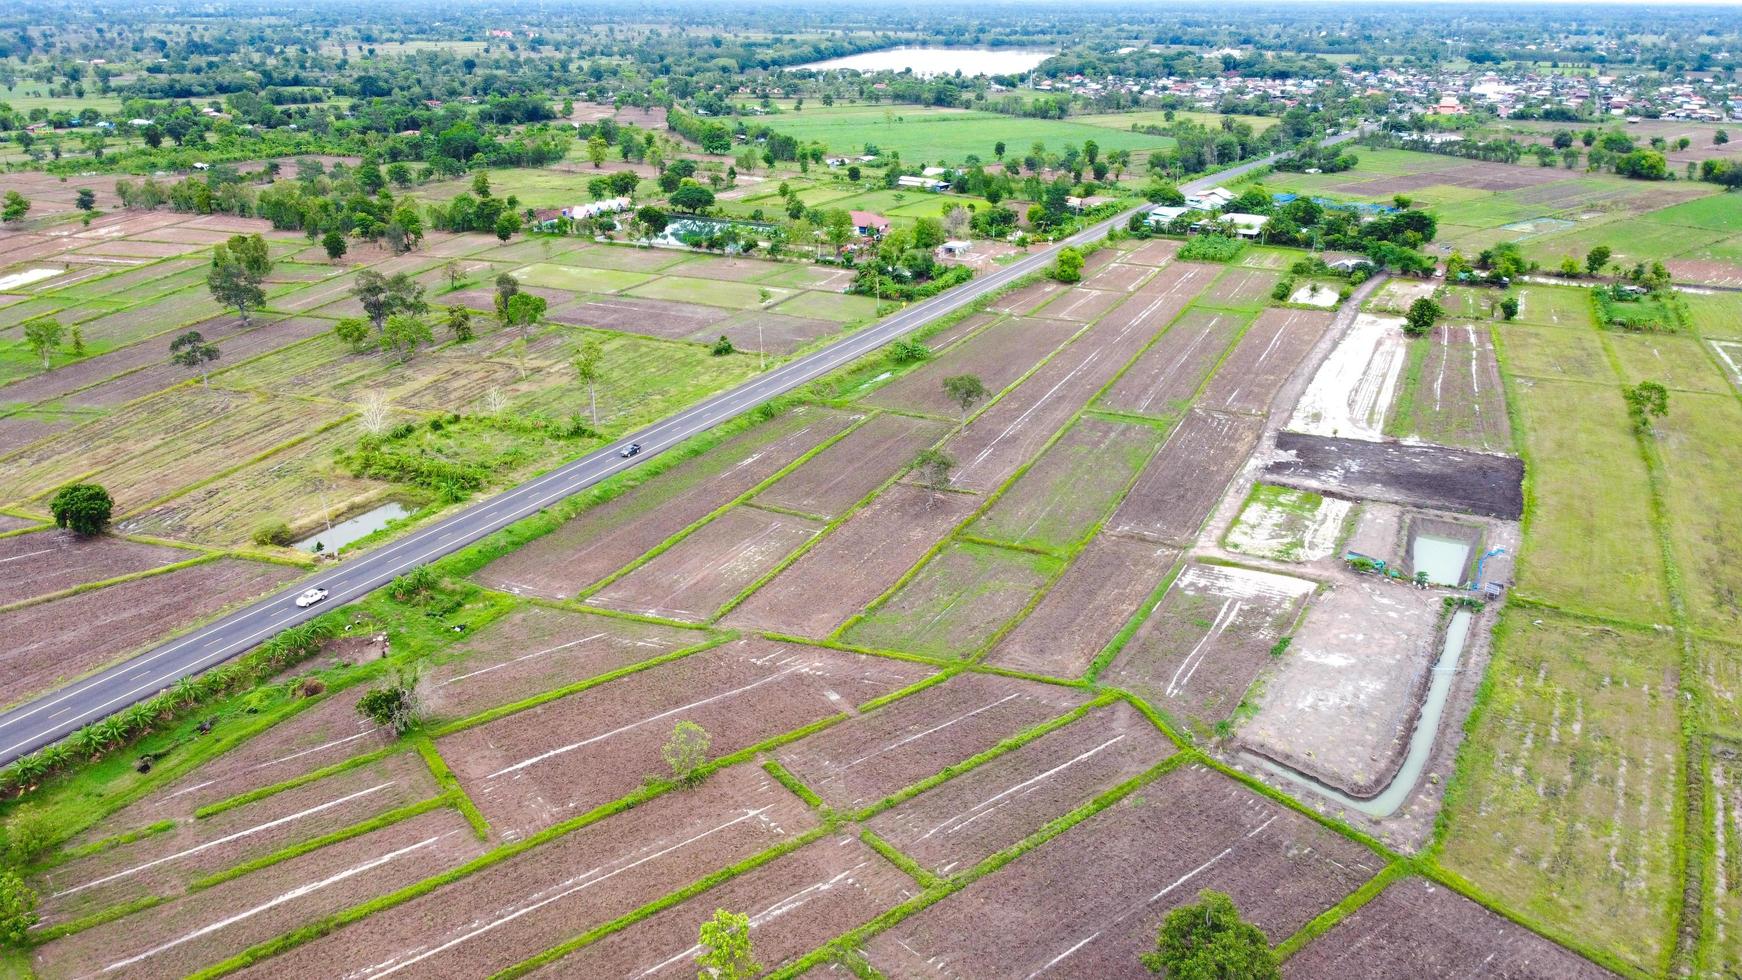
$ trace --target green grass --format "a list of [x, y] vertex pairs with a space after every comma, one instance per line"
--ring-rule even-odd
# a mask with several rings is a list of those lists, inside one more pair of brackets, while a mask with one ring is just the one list
[[1686, 228], [1697, 228], [1729, 235], [1742, 234], [1742, 195], [1727, 193], [1698, 198], [1642, 215], [1642, 220]]
[[1726, 292], [1701, 293], [1681, 293], [1681, 298], [1687, 307], [1691, 324], [1695, 331], [1706, 336], [1742, 339], [1742, 293]]
[[1709, 354], [1704, 343], [1696, 338], [1655, 334], [1617, 334], [1607, 336], [1606, 341], [1620, 362], [1623, 381], [1631, 385], [1646, 380], [1656, 381], [1672, 389], [1729, 394], [1730, 386]]
[[[1167, 126], [1169, 113], [1163, 110], [1106, 113], [1070, 117], [1070, 122], [1119, 130], [1130, 130], [1133, 125]], [[1192, 121], [1218, 130], [1224, 116], [1216, 113], [1181, 110], [1172, 113], [1173, 119]], [[1278, 123], [1278, 117], [1235, 114], [1233, 119], [1251, 126], [1254, 132], [1262, 133]]]
[[1676, 392], [1670, 395], [1668, 416], [1652, 422], [1656, 433], [1648, 442], [1662, 461], [1662, 480], [1666, 509], [1666, 528], [1676, 565], [1680, 569], [1688, 616], [1695, 627], [1732, 640], [1742, 637], [1742, 516], [1742, 495], [1736, 492], [1736, 476], [1742, 472], [1742, 406], [1733, 396]]
[[711, 280], [667, 275], [628, 290], [626, 294], [647, 298], [716, 306], [745, 310], [755, 309], [779, 300], [789, 294], [789, 290], [761, 286], [751, 283]]
[[580, 292], [603, 293], [617, 293], [649, 281], [653, 277], [642, 273], [547, 263], [537, 263], [514, 270], [513, 275], [525, 285], [550, 287]]
[[1045, 144], [1052, 153], [1093, 139], [1105, 151], [1123, 149], [1142, 151], [1171, 147], [1172, 138], [1143, 135], [1074, 122], [1024, 118], [984, 112], [930, 108], [908, 105], [872, 106], [808, 107], [801, 112], [786, 112], [760, 121], [803, 142], [819, 142], [836, 154], [859, 154], [870, 144], [881, 150], [898, 152], [905, 163], [962, 163], [970, 154], [990, 163], [994, 158], [994, 144], [1005, 142], [1008, 156], [1021, 157], [1036, 140]]
[[787, 315], [832, 320], [845, 324], [862, 322], [873, 317], [878, 305], [876, 299], [871, 297], [806, 290], [772, 308], [773, 312]]

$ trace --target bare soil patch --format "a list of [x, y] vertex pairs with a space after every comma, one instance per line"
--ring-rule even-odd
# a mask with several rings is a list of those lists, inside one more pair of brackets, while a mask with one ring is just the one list
[[701, 343], [711, 343], [723, 334], [731, 341], [737, 350], [747, 352], [764, 351], [769, 354], [790, 354], [816, 340], [840, 332], [842, 323], [832, 320], [756, 310], [738, 313], [689, 335], [686, 339]]
[[1105, 266], [1098, 272], [1084, 280], [1084, 285], [1097, 290], [1106, 290], [1122, 295], [1133, 291], [1146, 279], [1154, 273], [1154, 267], [1140, 264], [1128, 264], [1129, 257], [1122, 257], [1120, 261], [1116, 261]]
[[943, 423], [899, 415], [879, 414], [816, 455], [757, 496], [758, 502], [828, 518], [836, 517], [911, 464], [916, 454], [939, 439], [948, 427]]
[[1433, 444], [1504, 453], [1512, 448], [1512, 436], [1496, 358], [1489, 333], [1473, 324], [1447, 323], [1436, 328], [1430, 338], [1418, 381], [1407, 401], [1401, 391], [1392, 418], [1408, 421], [1407, 434]]
[[1097, 326], [1098, 331], [1121, 331], [1133, 324], [1143, 327], [1145, 338], [1152, 337], [1164, 329], [1215, 278], [1220, 268], [1191, 262], [1168, 266], [1133, 293], [1116, 309], [1108, 314]]
[[590, 604], [651, 616], [698, 622], [704, 621], [823, 528], [820, 521], [741, 505], [727, 512], [588, 599]]
[[971, 659], [1025, 609], [1063, 564], [1058, 558], [970, 542], [957, 542], [932, 559], [886, 601], [844, 630], [843, 638], [852, 644], [877, 649], [902, 651], [944, 658]]
[[1099, 678], [1102, 682], [1134, 692], [1156, 707], [1193, 724], [1200, 732], [1231, 714], [1270, 658], [1273, 647], [1290, 631], [1316, 584], [1311, 581], [1247, 569], [1194, 563], [1186, 566], [1152, 613]]
[[1209, 770], [1194, 766], [1177, 770], [993, 874], [874, 937], [865, 947], [868, 962], [887, 975], [1028, 976], [1043, 972], [1076, 977], [1149, 977], [1136, 955], [1153, 947], [1156, 928], [1169, 909], [1194, 900], [1205, 887], [1230, 894], [1244, 916], [1277, 943], [1377, 873], [1383, 862], [1367, 850]]
[[1248, 318], [1241, 314], [1204, 310], [1190, 310], [1180, 316], [1162, 336], [1142, 354], [1129, 370], [1107, 391], [1100, 404], [1114, 411], [1161, 417], [1183, 412]]
[[[312, 317], [294, 317], [267, 321], [254, 319], [246, 332], [232, 333], [232, 317], [192, 325], [188, 329], [199, 330], [206, 339], [219, 344], [221, 355], [218, 367], [234, 364], [328, 332], [333, 328], [331, 322]], [[125, 349], [144, 348], [143, 354], [154, 355], [142, 369], [129, 372], [68, 397], [69, 404], [105, 408], [119, 406], [197, 377], [186, 369], [167, 363], [167, 340], [158, 351], [158, 342], [149, 340]]]
[[1267, 412], [1280, 389], [1331, 325], [1333, 314], [1271, 308], [1260, 313], [1207, 386], [1197, 402], [1200, 407], [1213, 410], [1259, 413]]
[[706, 633], [526, 604], [487, 626], [462, 646], [458, 657], [435, 668], [427, 679], [426, 709], [436, 718], [460, 718], [658, 657], [704, 641]]
[[731, 313], [720, 308], [654, 299], [600, 297], [582, 299], [554, 307], [548, 317], [554, 322], [590, 326], [673, 340], [688, 338], [726, 319]]
[[1072, 336], [1081, 326], [1070, 322], [1041, 318], [1018, 318], [1000, 322], [950, 348], [947, 352], [865, 397], [864, 402], [878, 407], [956, 417], [960, 408], [948, 398], [941, 385], [945, 378], [968, 373], [979, 377], [988, 390], [996, 392], [1010, 385]]
[[1085, 285], [1068, 289], [1033, 315], [1067, 320], [1082, 323], [1098, 318], [1120, 302], [1124, 297], [1124, 293], [1090, 288]]
[[1154, 591], [1179, 554], [1175, 549], [1139, 539], [1101, 536], [1091, 541], [1030, 615], [1000, 641], [987, 658], [992, 663], [1021, 670], [1065, 677], [1079, 676]]
[[1065, 288], [1062, 284], [1046, 279], [1009, 292], [995, 300], [986, 308], [990, 311], [1017, 315], [1028, 314], [1059, 291]]
[[891, 586], [975, 507], [978, 499], [968, 495], [941, 492], [899, 483], [880, 494], [874, 502], [847, 520], [729, 614], [723, 624], [735, 628], [758, 628], [799, 636], [823, 639]]
[[1153, 458], [1106, 526], [1109, 530], [1182, 546], [1189, 545], [1235, 473], [1241, 468], [1256, 443], [1263, 422], [1256, 417], [1191, 410], [1173, 432], [1158, 454]]
[[1076, 689], [986, 674], [965, 673], [775, 751], [778, 758], [798, 779], [835, 807], [849, 809], [863, 808], [1042, 722], [1068, 712], [1086, 700], [1086, 694]]
[[135, 542], [111, 536], [84, 538], [58, 529], [0, 539], [0, 606], [59, 591], [88, 582], [117, 577], [199, 557], [197, 552]]
[[1262, 305], [1269, 301], [1272, 292], [1280, 278], [1280, 274], [1269, 270], [1235, 267], [1227, 270], [1204, 294], [1200, 302], [1209, 306], [1248, 307]]
[[1158, 238], [1145, 241], [1138, 245], [1123, 256], [1122, 261], [1130, 263], [1153, 266], [1163, 266], [1174, 259], [1183, 243], [1179, 240]]
[[509, 839], [577, 815], [634, 791], [649, 777], [669, 778], [673, 774], [659, 753], [680, 720], [697, 723], [711, 735], [710, 758], [731, 753], [843, 711], [922, 679], [931, 669], [917, 664], [752, 638], [705, 651], [443, 738], [438, 744], [458, 777], [496, 829]]
[[493, 562], [475, 576], [483, 585], [511, 592], [564, 599], [600, 579], [749, 490], [847, 426], [849, 415], [802, 407], [743, 432], [706, 453], [672, 468], [633, 491], [584, 512], [558, 529]]
[[974, 536], [1010, 544], [1053, 549], [1065, 548], [1083, 539], [1106, 513], [1161, 444], [1164, 434], [1156, 427], [1083, 416], [1042, 455], [969, 529]]
[[1421, 878], [1411, 877], [1396, 882], [1289, 959], [1285, 973], [1292, 980], [1329, 980], [1357, 975], [1378, 980], [1414, 980], [1421, 977], [1504, 977], [1536, 980], [1596, 980], [1614, 975], [1589, 961], [1445, 888]]
[[1266, 480], [1319, 492], [1513, 520], [1521, 518], [1523, 463], [1518, 458], [1463, 450], [1308, 435], [1282, 431], [1277, 440], [1278, 457], [1266, 469]]

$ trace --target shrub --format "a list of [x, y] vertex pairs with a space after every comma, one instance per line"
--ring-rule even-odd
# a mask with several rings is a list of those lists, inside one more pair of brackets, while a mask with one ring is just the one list
[[888, 347], [888, 357], [891, 362], [898, 364], [912, 363], [928, 359], [931, 353], [929, 349], [924, 343], [909, 339], [898, 339]]
[[0, 872], [0, 942], [16, 948], [24, 946], [30, 929], [39, 920], [36, 911], [37, 895], [15, 872]]
[[692, 784], [698, 780], [700, 767], [706, 762], [708, 749], [711, 743], [711, 736], [700, 726], [686, 719], [676, 725], [671, 736], [662, 748], [661, 755], [670, 768], [675, 779], [686, 784]]
[[287, 523], [281, 520], [269, 520], [258, 525], [252, 533], [252, 542], [259, 546], [285, 547], [292, 543], [291, 531]]
[[435, 573], [429, 566], [425, 565], [395, 579], [389, 586], [389, 595], [395, 601], [403, 603], [421, 603], [427, 600], [434, 590], [437, 584]]
[[1202, 234], [1194, 237], [1187, 241], [1178, 252], [1178, 257], [1183, 260], [1227, 263], [1238, 257], [1244, 246], [1240, 240], [1217, 234]]
[[719, 357], [731, 355], [736, 350], [728, 337], [722, 334], [712, 346], [711, 351], [712, 356]]

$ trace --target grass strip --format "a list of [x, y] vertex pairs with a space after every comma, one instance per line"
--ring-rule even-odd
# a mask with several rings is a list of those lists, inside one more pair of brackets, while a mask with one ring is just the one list
[[380, 814], [363, 822], [308, 840], [195, 880], [189, 886], [189, 891], [200, 891], [270, 866], [282, 863], [327, 846], [345, 841], [442, 807], [455, 804], [448, 794], [443, 794]]
[[813, 809], [825, 812], [829, 809], [825, 801], [777, 761], [770, 758], [763, 763], [763, 769], [774, 779]]
[[479, 811], [428, 736], [417, 736], [413, 741], [415, 749], [428, 767], [438, 784], [443, 790], [443, 798], [450, 802], [465, 818], [479, 840], [487, 840], [489, 833], [488, 822]]
[[71, 861], [97, 854], [172, 830], [176, 827], [176, 820], [162, 820], [141, 828], [119, 834], [87, 844], [61, 850], [46, 861], [34, 864], [29, 869], [31, 874], [41, 873]]
[[[102, 925], [151, 908], [169, 901], [165, 896], [154, 895], [143, 897], [105, 909], [97, 913], [27, 934], [26, 944], [31, 947], [37, 947], [91, 928]], [[25, 976], [35, 975], [27, 972]]]
[[1338, 903], [1308, 922], [1294, 934], [1275, 946], [1274, 951], [1279, 960], [1286, 960], [1314, 939], [1326, 933], [1350, 914], [1375, 898], [1392, 882], [1409, 874], [1411, 869], [1407, 862], [1397, 861], [1386, 866], [1376, 875]]
[[204, 819], [272, 796], [285, 791], [380, 760], [407, 750], [410, 746], [405, 743], [398, 743], [316, 769], [277, 783], [251, 790], [197, 809], [194, 813], [196, 819]]
[[881, 855], [914, 880], [923, 888], [930, 889], [942, 882], [939, 878], [871, 830], [865, 829], [860, 832], [860, 840]]

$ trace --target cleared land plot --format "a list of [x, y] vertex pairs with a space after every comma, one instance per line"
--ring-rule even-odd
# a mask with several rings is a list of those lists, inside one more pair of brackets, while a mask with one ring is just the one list
[[1104, 266], [1097, 272], [1085, 279], [1084, 285], [1097, 290], [1105, 290], [1120, 294], [1127, 294], [1136, 289], [1138, 285], [1154, 272], [1153, 267], [1137, 264], [1127, 264], [1129, 257], [1122, 257], [1120, 261], [1115, 261]]
[[1069, 287], [1047, 278], [1013, 290], [995, 299], [986, 308], [991, 312], [1021, 315], [1029, 313], [1061, 291]]
[[1027, 552], [971, 543], [955, 543], [930, 561], [889, 599], [852, 624], [842, 638], [857, 646], [910, 652], [946, 658], [970, 659], [1018, 616], [1063, 564], [1059, 559]]
[[670, 340], [685, 339], [727, 318], [731, 313], [716, 308], [692, 304], [624, 297], [582, 299], [554, 307], [548, 317], [555, 322], [628, 332]]
[[1205, 291], [1199, 302], [1205, 306], [1243, 309], [1263, 306], [1267, 304], [1280, 277], [1278, 273], [1268, 270], [1233, 267], [1224, 272], [1210, 288]]
[[1184, 410], [1247, 320], [1243, 315], [1205, 310], [1190, 310], [1183, 314], [1137, 360], [1102, 397], [1101, 406], [1114, 411], [1158, 417], [1176, 415]]
[[1290, 629], [1316, 585], [1311, 581], [1243, 568], [1192, 563], [1182, 570], [1152, 613], [1098, 679], [1133, 692], [1160, 709], [1203, 730], [1230, 716], [1262, 669], [1271, 662], [1271, 650]]
[[1149, 977], [1134, 952], [1153, 948], [1156, 928], [1169, 909], [1194, 900], [1200, 888], [1230, 893], [1243, 915], [1276, 943], [1376, 874], [1383, 862], [1367, 850], [1209, 770], [1193, 766], [1172, 772], [1007, 866], [872, 938], [864, 950], [871, 965], [887, 975], [1028, 976], [1044, 972], [1076, 977]]
[[[163, 351], [153, 349], [149, 352], [158, 356], [148, 366], [104, 382], [70, 396], [66, 402], [71, 405], [108, 408], [123, 404], [198, 377], [184, 368], [163, 362], [166, 356]], [[311, 317], [292, 317], [265, 323], [255, 318], [256, 328], [235, 335], [218, 344], [222, 356], [217, 365], [238, 363], [330, 331], [330, 322]], [[204, 333], [207, 324], [196, 325], [208, 340], [219, 342], [211, 333]], [[155, 348], [155, 344], [146, 344], [141, 346]]]
[[198, 879], [349, 827], [391, 810], [437, 796], [441, 790], [425, 764], [415, 753], [401, 753], [201, 819], [180, 821], [175, 828], [58, 865], [36, 879], [44, 925], [53, 925], [140, 898], [180, 894]]
[[1081, 323], [1096, 319], [1118, 304], [1124, 297], [1123, 293], [1083, 286], [1066, 290], [1051, 302], [1040, 309], [1033, 315], [1068, 320]]
[[694, 722], [711, 734], [710, 759], [729, 754], [836, 714], [922, 679], [931, 669], [911, 663], [750, 638], [705, 651], [441, 739], [438, 744], [458, 777], [496, 829], [511, 838], [580, 814], [634, 791], [649, 777], [670, 778], [671, 771], [660, 751], [679, 721]]
[[39, 977], [68, 977], [104, 974], [127, 976], [183, 976], [317, 919], [449, 869], [479, 854], [483, 848], [459, 814], [444, 808], [335, 845], [313, 851], [276, 866], [83, 931], [36, 949], [32, 964]]
[[1518, 290], [1515, 297], [1519, 302], [1518, 322], [1547, 326], [1588, 327], [1594, 325], [1590, 293], [1585, 288], [1548, 286], [1536, 284], [1527, 284]]
[[588, 510], [556, 530], [495, 561], [475, 576], [483, 585], [512, 592], [564, 599], [597, 581], [749, 490], [845, 428], [851, 417], [838, 413], [814, 409], [797, 409], [737, 435], [700, 456], [670, 469], [625, 495]]
[[1298, 310], [1266, 309], [1258, 315], [1196, 402], [1197, 406], [1208, 409], [1254, 413], [1266, 412], [1282, 387], [1334, 321], [1333, 314]]
[[692, 791], [670, 793], [482, 870], [397, 907], [385, 910], [263, 963], [239, 976], [280, 980], [344, 976], [485, 977], [635, 909], [719, 869], [748, 858], [810, 829], [816, 821], [799, 800], [755, 766], [736, 766], [714, 776]]
[[1071, 688], [985, 674], [964, 673], [775, 751], [780, 762], [807, 786], [836, 808], [851, 810], [866, 807], [1025, 730], [1074, 709], [1088, 699], [1083, 692]]
[[1387, 420], [1387, 429], [1394, 434], [1435, 444], [1496, 452], [1511, 451], [1512, 439], [1499, 373], [1488, 331], [1473, 324], [1442, 324], [1429, 336], [1410, 340], [1410, 363]]
[[1396, 882], [1289, 958], [1285, 973], [1290, 980], [1340, 980], [1354, 975], [1379, 980], [1417, 980], [1422, 977], [1469, 978], [1488, 977], [1537, 978], [1544, 980], [1600, 980], [1614, 975], [1577, 955], [1442, 886], [1415, 876]]
[[1153, 427], [1085, 417], [1070, 428], [968, 529], [971, 535], [1003, 543], [1056, 550], [1061, 550], [1083, 539], [1110, 509], [1163, 440], [1163, 434]]
[[222, 607], [258, 596], [297, 575], [290, 567], [225, 558], [27, 606], [0, 615], [0, 634], [13, 639], [0, 656], [5, 680], [0, 683], [0, 702], [11, 704], [105, 665], [125, 653], [167, 633], [186, 628]]
[[536, 977], [624, 977], [692, 980], [697, 972], [696, 957], [703, 951], [697, 943], [698, 928], [722, 907], [747, 915], [756, 960], [766, 970], [774, 970], [915, 895], [919, 887], [896, 867], [856, 838], [840, 836], [819, 840], [587, 946], [530, 975]]
[[1614, 383], [1614, 371], [1603, 350], [1598, 336], [1591, 330], [1549, 330], [1533, 328], [1503, 328], [1499, 337], [1500, 349], [1506, 361], [1506, 369], [1509, 374], [1552, 380], [1588, 381]]
[[595, 269], [549, 263], [537, 263], [514, 270], [512, 274], [523, 283], [534, 286], [593, 293], [617, 293], [649, 281], [652, 277], [646, 274], [606, 269]]
[[818, 639], [824, 638], [889, 588], [976, 507], [977, 499], [963, 494], [943, 493], [905, 484], [896, 484], [851, 517], [726, 616], [724, 624], [736, 628], [751, 627]]
[[812, 342], [839, 332], [843, 324], [834, 320], [786, 315], [781, 313], [756, 310], [736, 314], [689, 335], [686, 339], [699, 343], [712, 344], [721, 335], [726, 336], [738, 351], [748, 353], [763, 351], [769, 354], [790, 354]]
[[943, 875], [961, 871], [1010, 846], [1099, 793], [1138, 775], [1174, 754], [1174, 746], [1147, 718], [1124, 701], [1116, 701], [903, 803], [869, 821], [865, 826], [931, 871]]
[[56, 592], [89, 582], [113, 578], [196, 558], [199, 553], [105, 536], [85, 538], [64, 531], [52, 530], [0, 539], [0, 606]]
[[743, 310], [755, 310], [771, 305], [791, 295], [791, 291], [757, 286], [753, 284], [690, 278], [672, 275], [665, 275], [625, 291], [628, 295], [679, 302], [687, 302]]
[[837, 517], [909, 465], [919, 451], [936, 442], [948, 428], [944, 423], [890, 414], [878, 414], [814, 456], [762, 492], [755, 498], [760, 503], [828, 518]]
[[1077, 323], [1041, 318], [1019, 318], [998, 323], [950, 348], [947, 352], [865, 397], [863, 402], [877, 407], [955, 417], [960, 409], [943, 390], [943, 379], [968, 373], [977, 376], [989, 391], [997, 392], [1015, 382], [1081, 328]]
[[1266, 480], [1298, 488], [1421, 507], [1462, 512], [1516, 521], [1522, 516], [1524, 462], [1517, 458], [1441, 447], [1372, 442], [1364, 439], [1342, 439], [1283, 432], [1277, 438], [1278, 459], [1267, 467]]
[[1674, 390], [1730, 394], [1730, 385], [1701, 342], [1696, 338], [1611, 332], [1605, 338], [1620, 364], [1622, 380], [1629, 385], [1650, 379]]
[[1407, 359], [1407, 345], [1401, 329], [1402, 319], [1360, 313], [1311, 380], [1287, 426], [1294, 432], [1377, 441], [1383, 437], [1385, 418]]
[[1683, 291], [1681, 297], [1687, 305], [1693, 325], [1703, 335], [1724, 338], [1742, 338], [1742, 294], [1726, 292], [1694, 293]]
[[1244, 465], [1256, 442], [1263, 423], [1258, 417], [1192, 410], [1173, 431], [1165, 445], [1150, 461], [1125, 499], [1106, 524], [1110, 531], [1147, 537], [1169, 544], [1189, 545], [1234, 474]]
[[1488, 668], [1488, 699], [1471, 719], [1442, 819], [1447, 828], [1440, 860], [1528, 919], [1574, 935], [1646, 971], [1658, 969], [1681, 879], [1676, 858], [1681, 785], [1684, 775], [1675, 678], [1680, 651], [1675, 637], [1584, 623], [1540, 609], [1504, 612], [1495, 634], [1495, 652]]
[[1182, 241], [1170, 239], [1151, 239], [1138, 245], [1123, 256], [1121, 261], [1137, 264], [1156, 266], [1164, 265], [1173, 259], [1182, 245]]
[[458, 718], [530, 697], [705, 642], [707, 633], [527, 604], [482, 629], [461, 648], [459, 656], [430, 671], [424, 708], [435, 718]]
[[1301, 490], [1261, 483], [1254, 485], [1242, 509], [1224, 536], [1225, 545], [1235, 551], [1280, 561], [1305, 562], [1330, 557], [1341, 535], [1353, 505], [1350, 501]]
[[589, 603], [636, 614], [690, 621], [704, 621], [822, 529], [821, 521], [743, 506], [735, 507], [587, 599]]
[[1036, 673], [1072, 677], [1081, 674], [1153, 592], [1179, 554], [1175, 549], [1139, 539], [1102, 536], [1092, 539], [1028, 617], [1000, 641], [987, 658], [993, 664]]

